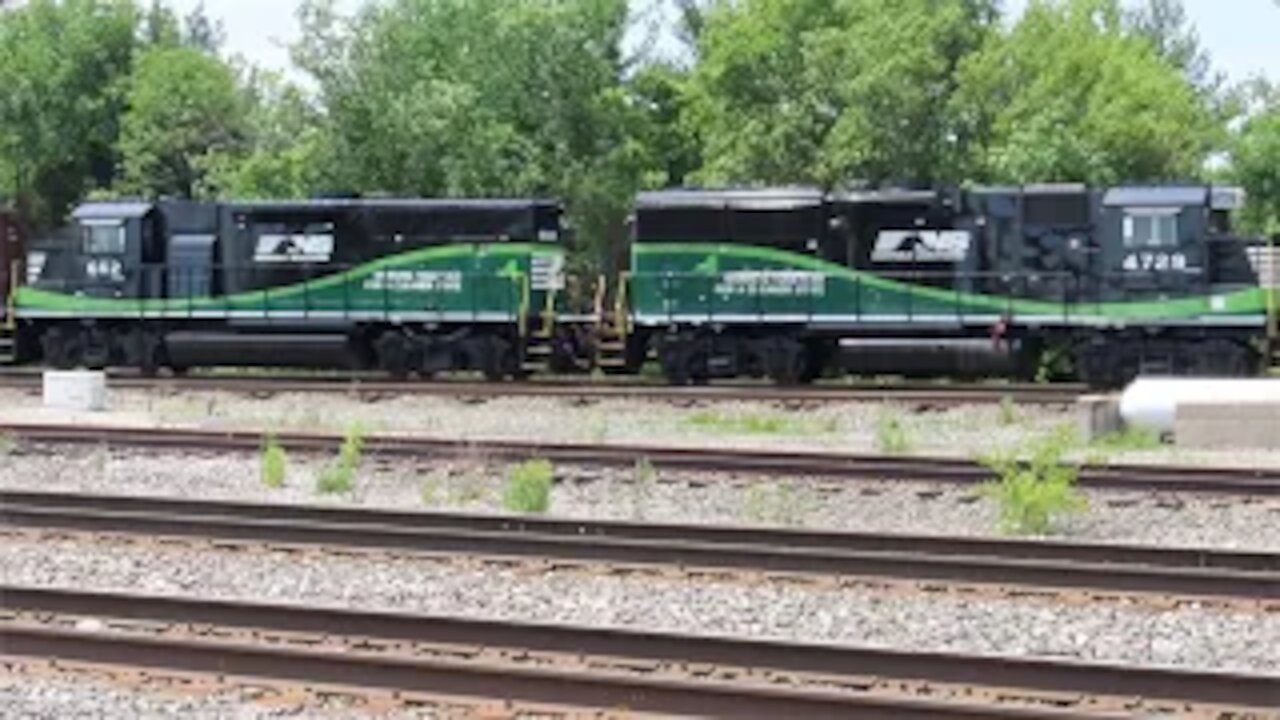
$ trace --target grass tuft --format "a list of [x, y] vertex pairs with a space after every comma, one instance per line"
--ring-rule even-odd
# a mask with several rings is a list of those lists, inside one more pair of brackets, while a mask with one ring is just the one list
[[746, 491], [744, 499], [743, 513], [746, 519], [754, 523], [793, 526], [803, 524], [808, 509], [800, 493], [793, 482], [787, 481], [779, 483], [754, 483]]
[[260, 456], [260, 469], [262, 481], [264, 486], [271, 489], [279, 489], [285, 487], [287, 476], [287, 456], [275, 435], [269, 434], [264, 439]]
[[316, 478], [316, 491], [321, 494], [337, 494], [350, 493], [354, 490], [356, 477], [363, 459], [364, 431], [360, 425], [353, 425], [348, 428], [337, 458], [326, 466]]
[[1000, 426], [1007, 427], [1017, 424], [1018, 419], [1017, 407], [1011, 396], [1005, 394], [1000, 400], [998, 421]]
[[878, 419], [876, 429], [876, 438], [877, 446], [880, 452], [891, 455], [899, 455], [911, 453], [913, 445], [902, 418], [897, 413], [886, 413]]
[[523, 513], [545, 513], [550, 509], [552, 488], [554, 479], [554, 467], [549, 460], [539, 458], [526, 461], [509, 469], [507, 481], [503, 496], [503, 505], [508, 511]]
[[997, 478], [983, 486], [983, 493], [997, 503], [1000, 511], [999, 528], [1006, 533], [1044, 535], [1052, 531], [1056, 520], [1065, 514], [1083, 511], [1087, 506], [1087, 499], [1076, 487], [1079, 471], [1078, 465], [1066, 462], [1066, 456], [1075, 446], [1075, 439], [1070, 427], [1065, 427], [1014, 452], [996, 453], [980, 458], [981, 462], [993, 471]]
[[730, 434], [807, 435], [818, 433], [833, 433], [837, 428], [836, 418], [819, 418], [798, 416], [779, 413], [744, 413], [732, 414], [713, 411], [700, 411], [691, 415], [686, 421], [687, 426], [707, 431]]

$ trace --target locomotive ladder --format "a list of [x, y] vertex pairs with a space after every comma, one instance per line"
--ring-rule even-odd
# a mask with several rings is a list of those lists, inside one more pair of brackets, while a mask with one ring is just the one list
[[1268, 368], [1271, 374], [1280, 374], [1280, 248], [1273, 239], [1265, 249], [1257, 263], [1257, 272], [1263, 291], [1266, 304], [1267, 326], [1267, 354]]
[[629, 318], [627, 312], [627, 290], [629, 283], [628, 272], [620, 273], [612, 310], [606, 310], [607, 280], [602, 274], [598, 281], [595, 303], [596, 329], [594, 367], [606, 373], [621, 372], [626, 371], [628, 363], [627, 350], [630, 331]]
[[[14, 315], [14, 304], [12, 290], [3, 299], [3, 315], [0, 321], [0, 365], [6, 365], [13, 364], [16, 359], [16, 339]], [[18, 261], [14, 260], [11, 267], [9, 276], [15, 283], [18, 276], [19, 265]]]

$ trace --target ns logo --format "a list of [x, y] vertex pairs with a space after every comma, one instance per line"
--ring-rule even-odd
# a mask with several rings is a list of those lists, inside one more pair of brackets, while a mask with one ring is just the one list
[[963, 230], [882, 230], [878, 235], [871, 256], [873, 262], [957, 263], [963, 261], [971, 247], [971, 232]]

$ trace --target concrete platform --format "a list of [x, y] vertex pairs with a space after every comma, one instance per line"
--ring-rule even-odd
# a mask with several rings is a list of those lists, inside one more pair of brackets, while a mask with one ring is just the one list
[[1251, 402], [1216, 402], [1198, 401], [1181, 403], [1177, 408], [1174, 426], [1175, 443], [1183, 447], [1205, 449], [1280, 450], [1280, 403], [1267, 401]]
[[107, 388], [106, 373], [98, 371], [45, 371], [43, 375], [43, 404], [46, 409], [73, 412], [102, 412], [107, 410]]

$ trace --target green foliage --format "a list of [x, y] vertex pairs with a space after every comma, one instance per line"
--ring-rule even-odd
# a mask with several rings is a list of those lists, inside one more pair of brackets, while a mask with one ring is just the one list
[[137, 31], [140, 13], [134, 3], [114, 0], [35, 0], [0, 13], [0, 196], [12, 197], [29, 220], [46, 227], [59, 221], [67, 208], [91, 189], [109, 186], [117, 164], [114, 149], [124, 104], [127, 80], [139, 41]]
[[1151, 181], [1197, 177], [1210, 150], [1222, 140], [1222, 127], [1211, 103], [1180, 69], [1161, 56], [1151, 39], [1125, 22], [1118, 0], [1046, 0], [1032, 3], [1015, 27], [961, 62], [955, 108], [968, 124], [968, 132], [984, 139], [977, 175], [999, 182], [1085, 181], [1097, 184], [1111, 184], [1138, 179]]
[[1094, 440], [1087, 449], [1087, 461], [1094, 464], [1102, 464], [1108, 462], [1111, 456], [1116, 453], [1156, 450], [1164, 446], [1163, 437], [1158, 431], [1142, 428], [1127, 427], [1122, 430]]
[[899, 455], [911, 452], [913, 445], [901, 416], [896, 413], [887, 412], [878, 418], [876, 428], [876, 440], [879, 451], [886, 454]]
[[287, 456], [284, 450], [280, 445], [275, 435], [268, 435], [265, 439], [261, 450], [260, 463], [260, 471], [263, 484], [268, 488], [277, 489], [284, 487], [287, 479]]
[[194, 197], [203, 184], [213, 154], [234, 151], [243, 145], [247, 129], [245, 123], [246, 111], [231, 68], [217, 58], [191, 47], [151, 49], [139, 58], [132, 77], [119, 147], [124, 172], [117, 189], [124, 195]]
[[774, 0], [713, 4], [701, 15], [697, 46], [699, 61], [692, 74], [690, 115], [700, 136], [706, 164], [698, 176], [706, 182], [815, 183], [829, 185], [860, 179], [956, 180], [964, 176], [959, 165], [968, 139], [959, 135], [948, 103], [956, 88], [954, 68], [966, 55], [980, 46], [995, 25], [994, 3], [977, 0]]
[[1005, 395], [1001, 397], [999, 408], [999, 425], [1007, 427], [1016, 424], [1018, 420], [1018, 415], [1016, 405], [1011, 396]]
[[16, 438], [10, 434], [6, 433], [0, 433], [0, 457], [5, 457], [15, 454], [19, 448], [19, 444]]
[[551, 506], [551, 494], [554, 478], [554, 469], [552, 463], [545, 459], [532, 459], [510, 468], [503, 496], [503, 505], [508, 511], [524, 513], [545, 513]]
[[656, 469], [647, 457], [641, 457], [635, 464], [632, 487], [631, 508], [631, 514], [634, 519], [643, 519], [658, 476]]
[[731, 434], [755, 434], [778, 435], [782, 434], [805, 435], [834, 432], [837, 424], [835, 418], [817, 418], [781, 413], [726, 413], [715, 411], [699, 411], [689, 416], [684, 422], [690, 427], [712, 432]]
[[625, 209], [650, 160], [634, 129], [645, 118], [623, 88], [621, 41], [627, 29], [627, 0], [511, 3], [507, 0], [392, 0], [365, 8], [349, 23], [339, 21], [326, 2], [309, 2], [303, 7], [303, 38], [294, 55], [317, 82], [333, 145], [333, 182], [349, 188], [424, 196], [501, 195], [553, 195], [565, 198], [580, 241], [594, 243], [598, 255], [616, 253], [625, 239]]
[[333, 162], [329, 132], [319, 112], [309, 101], [301, 88], [285, 80], [278, 73], [251, 71], [244, 81], [241, 90], [243, 106], [248, 108], [245, 124], [246, 140], [244, 147], [221, 150], [211, 154], [204, 164], [208, 172], [205, 183], [208, 191], [225, 197], [274, 198], [305, 198], [325, 189], [326, 177]]
[[1077, 466], [1066, 462], [1065, 456], [1076, 444], [1070, 427], [1061, 429], [1022, 448], [1011, 452], [996, 452], [979, 459], [996, 474], [998, 479], [983, 486], [983, 493], [997, 502], [1000, 512], [1000, 528], [1005, 532], [1017, 534], [1046, 534], [1052, 530], [1054, 522], [1063, 514], [1082, 511], [1086, 506], [1086, 499], [1075, 487], [1079, 471]]
[[321, 494], [334, 494], [349, 493], [354, 490], [356, 477], [363, 459], [364, 429], [357, 425], [352, 425], [347, 431], [338, 456], [325, 467], [316, 478], [316, 491]]
[[1259, 81], [1249, 88], [1247, 95], [1251, 111], [1242, 123], [1231, 150], [1231, 179], [1244, 187], [1248, 195], [1243, 217], [1244, 224], [1252, 229], [1274, 235], [1280, 235], [1280, 88]]
[[747, 520], [755, 523], [781, 525], [801, 525], [807, 513], [807, 508], [800, 493], [792, 482], [785, 481], [778, 483], [754, 483], [748, 488], [744, 497], [743, 513]]

